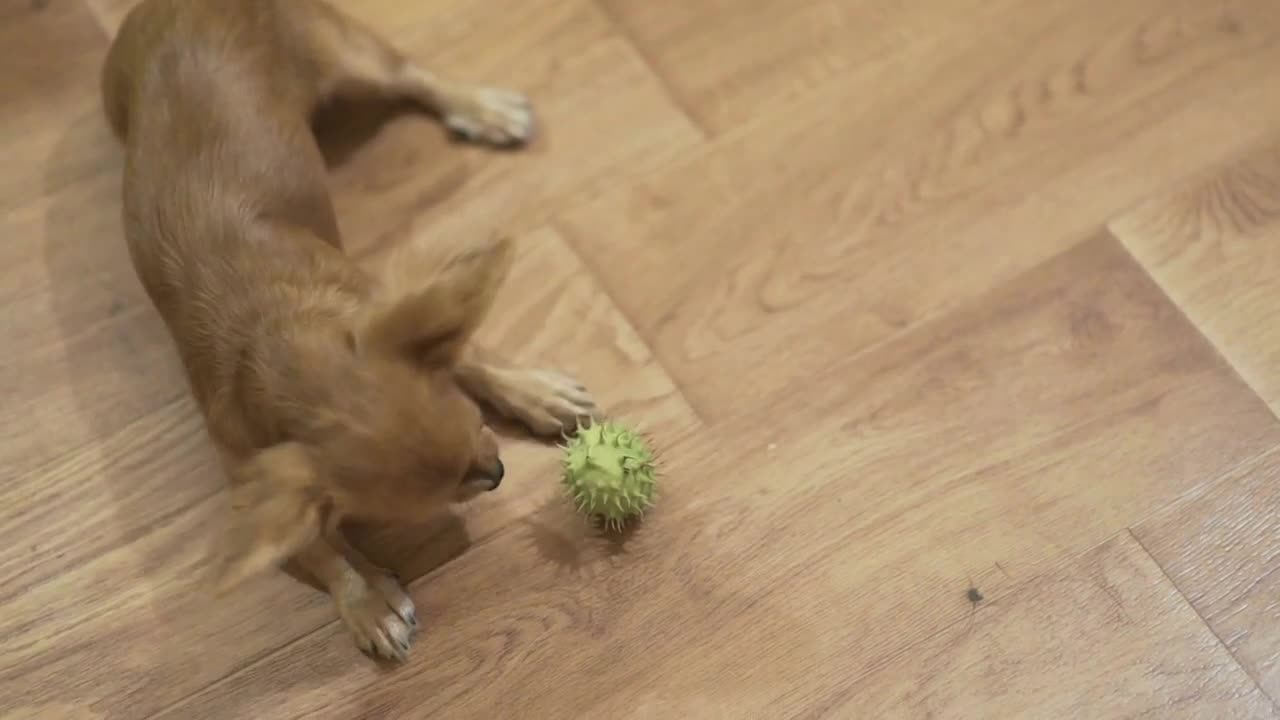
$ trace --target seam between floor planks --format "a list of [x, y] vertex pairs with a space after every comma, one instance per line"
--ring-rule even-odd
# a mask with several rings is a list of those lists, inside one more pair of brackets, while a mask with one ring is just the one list
[[[1187, 607], [1195, 614], [1201, 624], [1216, 640], [1218, 644], [1232, 660], [1236, 667], [1240, 669], [1250, 680], [1254, 687], [1261, 695], [1269, 700], [1273, 708], [1280, 712], [1280, 705], [1265, 689], [1256, 674], [1243, 664], [1238, 656], [1213, 627], [1190, 599], [1186, 595], [1169, 574], [1166, 568], [1150, 551], [1132, 529], [1139, 523], [1135, 523], [1124, 530], [1129, 536], [1160, 571], [1165, 580], [1175, 591]], [[1260, 458], [1274, 454], [1274, 450], [1263, 454]], [[1161, 507], [1166, 507], [1174, 503], [1169, 503]]]
[[593, 4], [608, 21], [616, 34], [627, 43], [649, 72], [658, 82], [670, 104], [686, 117], [690, 123], [698, 132], [704, 142], [716, 136], [680, 93], [676, 89], [654, 61], [650, 53], [628, 25], [620, 20], [614, 12], [608, 7], [607, 3], [600, 0], [592, 0]]

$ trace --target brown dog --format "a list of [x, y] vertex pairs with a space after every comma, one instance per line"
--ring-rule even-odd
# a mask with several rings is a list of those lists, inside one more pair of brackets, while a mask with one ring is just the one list
[[147, 0], [130, 12], [112, 46], [102, 75], [106, 113], [127, 147], [123, 219], [133, 265], [178, 346], [196, 399], [233, 480], [234, 523], [222, 575], [224, 589], [292, 557], [326, 586], [361, 649], [403, 659], [417, 625], [412, 602], [391, 574], [373, 565], [342, 540], [340, 520], [413, 521], [497, 487], [505, 472], [477, 402], [486, 403], [544, 435], [555, 435], [596, 409], [583, 387], [556, 373], [507, 368], [483, 357], [469, 342], [506, 274], [513, 253], [507, 240], [485, 239], [451, 254], [408, 245], [382, 275], [368, 275], [344, 254], [326, 184], [326, 168], [308, 121], [319, 104], [337, 96], [368, 95], [415, 100], [460, 134], [495, 144], [521, 143], [532, 131], [529, 103], [518, 93], [448, 83], [410, 62], [375, 34], [319, 0]]

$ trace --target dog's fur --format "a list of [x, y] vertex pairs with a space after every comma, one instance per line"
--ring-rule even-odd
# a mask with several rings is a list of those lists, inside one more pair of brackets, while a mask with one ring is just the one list
[[361, 649], [402, 659], [417, 627], [412, 603], [392, 574], [371, 564], [345, 542], [338, 527], [341, 520], [414, 521], [498, 486], [503, 470], [494, 436], [485, 426], [479, 403], [488, 404], [544, 435], [556, 435], [596, 409], [582, 386], [560, 374], [498, 366], [469, 342], [511, 265], [512, 247], [506, 239], [477, 239], [452, 252], [410, 243], [378, 274], [366, 273], [344, 254], [325, 179], [326, 167], [308, 122], [319, 105], [334, 98], [361, 95], [414, 100], [464, 136], [496, 144], [521, 144], [532, 131], [529, 103], [518, 93], [448, 83], [412, 63], [368, 29], [319, 0], [146, 0], [128, 15], [110, 50], [103, 73], [104, 104], [110, 123], [126, 145], [124, 224], [133, 266], [177, 344], [194, 395], [231, 476], [234, 519], [219, 576], [224, 589], [291, 558], [328, 588]]

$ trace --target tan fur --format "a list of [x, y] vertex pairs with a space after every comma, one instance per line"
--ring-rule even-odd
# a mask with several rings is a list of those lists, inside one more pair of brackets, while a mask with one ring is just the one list
[[449, 84], [413, 64], [367, 29], [318, 0], [146, 0], [129, 14], [112, 46], [103, 73], [104, 104], [110, 123], [126, 144], [124, 220], [129, 251], [139, 277], [175, 340], [196, 399], [231, 474], [233, 517], [220, 576], [224, 592], [291, 557], [327, 586], [359, 646], [388, 657], [404, 657], [416, 626], [412, 603], [391, 574], [369, 563], [343, 539], [338, 525], [346, 518], [393, 522], [418, 520], [498, 486], [503, 470], [494, 436], [485, 426], [478, 402], [489, 404], [542, 434], [554, 434], [596, 409], [582, 386], [559, 374], [504, 367], [469, 344], [512, 264], [510, 240], [478, 237], [451, 252], [410, 244], [379, 274], [368, 274], [345, 256], [325, 181], [325, 165], [308, 123], [316, 106], [336, 95], [369, 94], [417, 101], [456, 131], [478, 140], [502, 144], [526, 141], [533, 127], [527, 101], [514, 92]]

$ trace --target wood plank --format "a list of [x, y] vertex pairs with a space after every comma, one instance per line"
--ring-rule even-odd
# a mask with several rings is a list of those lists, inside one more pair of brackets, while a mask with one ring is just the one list
[[[0, 713], [57, 715], [68, 708], [92, 705], [109, 717], [138, 717], [160, 709], [271, 650], [290, 643], [335, 618], [327, 598], [283, 576], [264, 579], [224, 603], [209, 599], [203, 586], [208, 544], [216, 542], [223, 504], [220, 472], [188, 405], [182, 401], [170, 411], [154, 414], [5, 488], [0, 537], [23, 538], [0, 553], [0, 577], [6, 578], [0, 609]], [[697, 420], [633, 332], [609, 306], [562, 240], [548, 229], [522, 239], [515, 270], [484, 338], [519, 361], [544, 363], [570, 371], [592, 383], [603, 405], [622, 416], [644, 417], [661, 443], [674, 432], [695, 432]], [[504, 489], [454, 515], [419, 527], [360, 533], [371, 554], [412, 578], [484, 544], [504, 526], [522, 526], [533, 511], [559, 500], [556, 451], [530, 442], [509, 441], [504, 451], [510, 477]], [[427, 618], [436, 599], [430, 589], [415, 593]], [[364, 660], [345, 637], [351, 656]]]
[[5, 598], [21, 593], [145, 532], [153, 523], [191, 506], [221, 489], [221, 478], [201, 471], [213, 461], [170, 340], [137, 281], [127, 256], [120, 217], [120, 186], [114, 171], [89, 176], [4, 213], [0, 233], [11, 240], [0, 246], [0, 298], [9, 312], [0, 349], [0, 393], [5, 398], [4, 443], [0, 445], [0, 473], [6, 481], [0, 493], [0, 537], [11, 539], [0, 552], [0, 580]]
[[[513, 87], [529, 94], [538, 113], [539, 137], [529, 148], [517, 153], [499, 153], [447, 142], [435, 123], [423, 117], [399, 117], [336, 168], [334, 179], [340, 221], [352, 248], [393, 242], [411, 217], [442, 237], [459, 237], [495, 231], [526, 232], [544, 224], [557, 211], [592, 197], [617, 179], [662, 166], [701, 141], [701, 134], [671, 101], [645, 64], [590, 0], [555, 0], [515, 5], [497, 0], [416, 3], [382, 0], [372, 3], [343, 2], [342, 7], [382, 29], [412, 57], [434, 71], [470, 82]], [[610, 225], [596, 231], [601, 235], [615, 231]]]
[[182, 398], [27, 473], [8, 477], [0, 493], [0, 537], [14, 539], [0, 546], [0, 597], [10, 598], [42, 582], [48, 581], [112, 548], [132, 542], [155, 525], [221, 491], [223, 483], [203, 425], [187, 397]]
[[0, 300], [9, 311], [0, 346], [0, 387], [10, 419], [6, 442], [0, 445], [0, 469], [7, 478], [29, 475], [68, 452], [113, 437], [119, 430], [187, 395], [180, 363], [160, 319], [147, 300], [130, 264], [122, 232], [119, 179], [109, 172], [81, 181], [9, 211], [0, 220], [0, 234], [10, 240], [0, 246]]
[[1280, 411], [1280, 332], [1274, 328], [1275, 299], [1280, 292], [1280, 141], [1274, 139], [1246, 150], [1224, 166], [1111, 222], [1110, 227], [1192, 320], [1204, 332], [1274, 410]]
[[0, 154], [5, 158], [8, 171], [0, 173], [0, 212], [49, 192], [53, 192], [75, 180], [114, 167], [120, 153], [102, 116], [99, 86], [100, 66], [108, 41], [83, 2], [5, 2], [0, 10], [0, 75], [0, 98], [5, 108], [0, 120]]
[[[996, 285], [1086, 236], [1105, 220], [1276, 128], [1280, 95], [1259, 69], [1280, 60], [1279, 26], [1262, 22], [1224, 31], [1218, 3], [1176, 3], [1186, 14], [1166, 18], [1167, 2], [1102, 3], [1085, 14], [1062, 5], [1065, 16], [1023, 8], [999, 43], [981, 43], [962, 33], [949, 45], [911, 47], [850, 71], [765, 121], [736, 130], [667, 167], [561, 216], [558, 221], [705, 417], [714, 419], [767, 406], [791, 385]], [[723, 356], [761, 367], [747, 384], [725, 369]], [[1228, 17], [1251, 17], [1261, 4], [1232, 5]]]
[[[26, 718], [78, 717], [91, 707], [98, 718], [141, 718], [234, 668], [242, 659], [289, 642], [333, 617], [327, 597], [284, 577], [273, 578], [220, 601], [213, 601], [206, 580], [208, 552], [222, 527], [224, 498], [217, 496], [171, 518], [151, 517], [155, 529], [135, 541], [102, 553], [48, 581], [0, 601], [0, 716]], [[87, 515], [90, 510], [68, 501], [63, 508], [68, 515]], [[193, 471], [210, 476], [216, 471], [206, 464]]]
[[[576, 371], [616, 413], [657, 433], [669, 468], [658, 511], [625, 541], [600, 540], [557, 497], [554, 452], [527, 442], [508, 443], [509, 486], [460, 513], [420, 527], [360, 533], [374, 555], [411, 576], [425, 627], [409, 666], [388, 673], [355, 652], [324, 596], [277, 576], [219, 603], [202, 594], [206, 545], [217, 538], [221, 479], [186, 399], [166, 337], [133, 281], [119, 241], [116, 150], [97, 111], [97, 40], [71, 46], [54, 69], [44, 44], [91, 37], [80, 3], [0, 9], [0, 40], [49, 78], [48, 98], [25, 76], [0, 81], [31, 134], [0, 118], [17, 172], [1, 182], [0, 300], [10, 311], [0, 350], [7, 441], [0, 457], [0, 716], [73, 717], [448, 716], [780, 717], [1003, 712], [1009, 714], [1267, 717], [1276, 713], [1126, 536], [1089, 550], [1175, 497], [1180, 503], [1135, 530], [1247, 669], [1275, 694], [1271, 464], [1280, 436], [1276, 418], [1110, 236], [1090, 237], [1101, 220], [1275, 131], [1280, 92], [1264, 71], [1280, 60], [1278, 5], [1257, 0], [1131, 0], [1057, 8], [1016, 0], [903, 3], [886, 0], [671, 4], [604, 0], [618, 27], [587, 0], [343, 3], [438, 71], [531, 91], [548, 133], [524, 156], [453, 147], [429, 119], [400, 118], [335, 164], [339, 215], [353, 247], [370, 254], [413, 231], [455, 238], [504, 227], [521, 235], [521, 258], [485, 338], [519, 358]], [[1276, 152], [1268, 150], [1193, 185], [1194, 201], [1162, 197], [1112, 226], [1172, 297], [1274, 406], [1265, 325]], [[648, 70], [643, 53], [716, 138], [709, 146]], [[714, 426], [703, 426], [658, 362], [670, 362]], [[129, 0], [87, 0], [107, 28]], [[588, 268], [598, 271], [623, 310], [608, 301]], [[965, 596], [971, 583], [986, 596], [976, 609]]]
[[1226, 651], [1141, 547], [1127, 534], [1024, 584], [1007, 598], [977, 607], [969, 620], [959, 622], [888, 663], [865, 680], [829, 697], [789, 697], [788, 708], [803, 700], [809, 709], [795, 713], [771, 707], [769, 717], [913, 717], [948, 718], [997, 717], [1080, 718], [1274, 718], [1278, 711]]
[[[343, 6], [382, 29], [439, 70], [496, 82], [504, 78], [548, 101], [553, 111], [543, 120], [555, 128], [562, 116], [571, 142], [554, 149], [545, 143], [526, 157], [451, 147], [433, 122], [423, 117], [402, 119], [342, 164], [333, 182], [340, 220], [356, 253], [402, 239], [413, 223], [443, 237], [515, 229], [505, 213], [525, 213], [525, 219], [552, 211], [552, 197], [568, 196], [615, 166], [640, 167], [678, 148], [678, 137], [693, 138], [687, 121], [667, 103], [658, 87], [589, 1], [559, 0], [532, 8], [500, 12], [470, 3], [405, 3], [388, 1]], [[0, 224], [5, 236], [19, 239], [1, 249], [7, 270], [0, 274], [0, 292], [15, 319], [0, 357], [5, 372], [0, 384], [14, 412], [30, 418], [26, 430], [0, 450], [0, 466], [15, 474], [27, 472], [57, 454], [130, 423], [174, 399], [175, 362], [162, 330], [145, 304], [122, 249], [118, 181], [105, 176], [64, 192], [47, 191], [46, 197], [7, 212]], [[577, 120], [588, 98], [619, 113], [615, 122]], [[95, 3], [97, 13], [112, 30], [133, 1]], [[424, 205], [439, 203], [451, 192], [456, 194], [437, 216], [417, 217]], [[94, 82], [93, 112], [97, 115], [96, 61], [81, 73]], [[117, 174], [118, 159], [108, 164], [111, 176]], [[87, 15], [70, 15], [82, 25]], [[95, 421], [81, 429], [81, 417]]]
[[[116, 154], [103, 174], [44, 188], [45, 198], [18, 204], [4, 216], [5, 258], [0, 291], [15, 321], [6, 329], [2, 361], [10, 441], [0, 447], [0, 463], [9, 479], [0, 535], [24, 538], [0, 555], [0, 576], [7, 578], [0, 634], [8, 662], [0, 676], [0, 712], [61, 714], [93, 702], [115, 717], [158, 709], [262, 652], [292, 640], [334, 616], [327, 600], [286, 580], [267, 584], [225, 606], [212, 607], [199, 594], [205, 544], [217, 528], [222, 480], [190, 407], [170, 343], [134, 278], [123, 249], [119, 219], [118, 150], [108, 137], [102, 145]], [[554, 233], [534, 232], [522, 238], [522, 265], [507, 290], [512, 310], [484, 334], [519, 359], [555, 362], [584, 376], [613, 410], [696, 424], [672, 386]], [[569, 94], [550, 88], [571, 116], [580, 91], [595, 92], [625, 118], [653, 133], [626, 133], [622, 141], [595, 125], [561, 156], [587, 151], [574, 167], [540, 177], [533, 165], [513, 176], [538, 185], [535, 200], [570, 191], [616, 162], [641, 166], [678, 146], [675, 135], [696, 139], [685, 118], [647, 100], [664, 96], [589, 3], [562, 3], [536, 14], [505, 13], [506, 22], [480, 32], [453, 24], [427, 32], [426, 43], [442, 39], [439, 33], [504, 34], [511, 48], [528, 32], [530, 56], [505, 58], [537, 86], [566, 82]], [[495, 183], [520, 161], [449, 148], [433, 123], [416, 117], [395, 125], [340, 167], [334, 184], [343, 224], [357, 249], [377, 245], [360, 240], [406, 229], [438, 182], [460, 168], [474, 183], [477, 165]], [[463, 521], [446, 519], [423, 528], [364, 534], [374, 554], [412, 576], [447, 560], [543, 503], [556, 489], [549, 478], [543, 489], [478, 501]], [[513, 443], [507, 454], [514, 480], [553, 477], [554, 454], [530, 443]], [[401, 31], [422, 20], [421, 5], [384, 3]], [[54, 147], [69, 158], [94, 141], [87, 132]], [[99, 123], [96, 61], [80, 75], [95, 85], [90, 98], [93, 123]], [[486, 203], [500, 193], [485, 182], [469, 191]], [[464, 60], [456, 38], [431, 50]], [[228, 634], [248, 639], [210, 653], [208, 646]], [[124, 6], [99, 6], [100, 16], [117, 22]], [[578, 61], [600, 62], [606, 71], [592, 74]]]
[[[338, 0], [332, 3], [385, 35], [414, 59], [433, 71], [466, 82], [509, 87], [528, 93], [539, 117], [539, 137], [531, 147], [518, 153], [498, 153], [448, 141], [439, 125], [425, 116], [398, 113], [383, 126], [349, 117], [368, 108], [340, 108], [338, 112], [351, 126], [336, 135], [365, 139], [358, 147], [344, 147], [333, 178], [340, 223], [351, 248], [383, 247], [403, 237], [412, 219], [431, 224], [441, 236], [491, 233], [494, 229], [526, 233], [543, 224], [557, 210], [592, 196], [614, 179], [663, 165], [701, 140], [700, 132], [669, 97], [643, 61], [591, 0], [551, 0], [514, 6], [500, 0], [407, 3], [400, 0]], [[136, 0], [92, 0], [103, 25], [113, 29]]]
[[[746, 678], [750, 689], [713, 698], [726, 717], [777, 717], [755, 711], [791, 696], [827, 696], [873, 672], [908, 647], [969, 616], [968, 582], [997, 600], [1056, 560], [1086, 551], [1166, 502], [1280, 444], [1280, 427], [1267, 409], [1238, 379], [1112, 238], [1103, 234], [958, 310], [815, 377], [806, 389], [780, 399], [765, 419], [755, 414], [676, 439], [667, 449], [668, 472], [660, 505], [635, 534], [621, 543], [596, 539], [560, 502], [425, 578], [434, 602], [425, 644], [393, 681], [349, 654], [338, 626], [326, 627], [175, 706], [163, 717], [302, 716], [323, 711], [343, 716], [553, 717], [648, 716], [639, 709], [659, 696], [681, 703], [667, 688], [717, 689], [726, 677]], [[707, 705], [681, 704], [671, 712], [694, 715]], [[562, 680], [591, 675], [590, 684]]]
[[845, 0], [755, 1], [750, 3], [716, 0], [694, 3], [655, 3], [638, 0], [602, 0], [602, 4], [629, 34], [700, 122], [717, 133], [784, 105], [838, 75], [856, 71], [859, 65], [875, 62], [907, 46], [970, 34], [1017, 8], [1017, 1], [902, 4], [883, 0], [856, 3]]
[[[884, 85], [908, 85], [927, 95], [949, 95], [957, 76], [1020, 77], [1028, 82], [1012, 91], [1028, 105], [1056, 97], [1055, 112], [1076, 105], [1082, 109], [1099, 100], [1094, 93], [1115, 91], [1113, 83], [1149, 64], [1182, 65], [1273, 40], [1280, 24], [1274, 4], [1258, 0], [1126, 0], [1110, 3], [1091, 2], [1087, 13], [1074, 6], [1049, 6], [1029, 0], [1015, 0], [901, 3], [896, 0], [754, 0], [750, 4], [719, 0], [694, 3], [655, 3], [642, 0], [603, 0], [604, 6], [630, 34], [684, 104], [715, 134], [749, 122], [771, 123], [811, 93], [828, 95], [828, 117], [866, 107], [880, 107], [882, 120], [914, 112], [911, 103], [889, 110], [880, 101], [884, 92], [897, 93], [886, 86], [857, 97], [830, 98], [829, 84], [839, 85], [899, 54], [917, 58], [907, 73], [885, 76]], [[1037, 79], [1039, 60], [1053, 58], [1055, 73]], [[1000, 125], [1000, 108], [984, 119]]]
[[[643, 342], [603, 294], [563, 239], [548, 227], [519, 238], [519, 256], [511, 277], [496, 301], [495, 310], [478, 335], [479, 343], [500, 349], [511, 362], [530, 367], [547, 367], [571, 374], [588, 386], [609, 415], [643, 429], [662, 445], [684, 434], [696, 433], [702, 424]], [[518, 435], [504, 441], [503, 459], [509, 473], [503, 490], [477, 498], [467, 508], [469, 544], [487, 538], [501, 529], [526, 524], [531, 515], [561, 500], [559, 483], [560, 455], [542, 443], [525, 440]], [[450, 550], [424, 547], [415, 528], [389, 528], [364, 534], [375, 561], [401, 568], [402, 577], [421, 577], [445, 559], [466, 549], [462, 544]]]
[[1280, 698], [1280, 631], [1280, 547], [1280, 455], [1272, 453], [1240, 468], [1194, 497], [1159, 512], [1134, 528], [1134, 533], [1226, 646], [1272, 698]]

